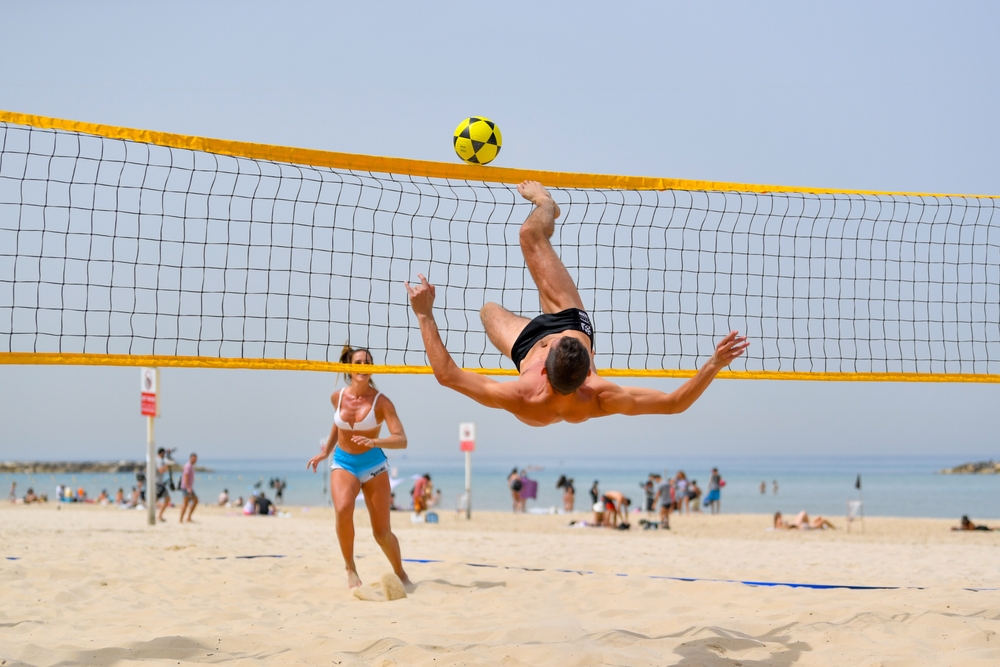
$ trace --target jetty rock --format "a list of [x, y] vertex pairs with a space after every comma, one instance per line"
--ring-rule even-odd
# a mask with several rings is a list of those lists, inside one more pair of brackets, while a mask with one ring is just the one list
[[1000, 474], [1000, 462], [991, 461], [973, 462], [967, 463], [951, 468], [947, 468], [940, 471], [941, 474]]

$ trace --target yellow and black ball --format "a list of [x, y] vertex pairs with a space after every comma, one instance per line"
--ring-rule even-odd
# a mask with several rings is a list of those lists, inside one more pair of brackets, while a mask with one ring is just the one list
[[502, 139], [499, 127], [489, 119], [481, 117], [471, 117], [462, 121], [455, 130], [453, 140], [455, 150], [459, 157], [467, 163], [485, 165], [495, 159], [501, 149]]

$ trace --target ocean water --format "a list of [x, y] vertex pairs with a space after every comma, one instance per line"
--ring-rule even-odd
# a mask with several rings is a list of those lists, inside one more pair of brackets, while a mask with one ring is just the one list
[[[863, 498], [866, 516], [936, 517], [956, 519], [966, 513], [975, 520], [1000, 519], [1000, 475], [941, 475], [938, 471], [976, 458], [957, 457], [859, 458], [802, 457], [704, 458], [569, 458], [503, 459], [472, 454], [472, 510], [511, 510], [511, 498], [505, 481], [513, 466], [528, 470], [528, 476], [538, 482], [538, 498], [527, 502], [528, 511], [558, 511], [562, 506], [562, 492], [554, 486], [561, 474], [574, 479], [577, 511], [587, 511], [591, 504], [588, 491], [596, 479], [602, 492], [617, 489], [633, 499], [633, 507], [643, 506], [642, 484], [650, 472], [673, 474], [681, 469], [706, 492], [710, 471], [716, 465], [726, 483], [722, 491], [722, 512], [794, 514], [803, 509], [810, 513], [843, 518], [849, 500]], [[276, 476], [288, 482], [283, 501], [288, 505], [329, 506], [328, 469], [315, 474], [305, 469], [305, 459], [245, 460], [202, 460], [198, 462], [214, 472], [197, 474], [195, 486], [202, 503], [213, 503], [224, 488], [234, 500], [262, 488], [272, 500], [275, 495], [267, 482]], [[424, 458], [390, 452], [391, 474], [400, 481], [395, 488], [398, 506], [407, 507], [414, 476], [430, 472], [436, 488], [443, 490], [441, 511], [453, 510], [464, 490], [464, 458], [460, 453], [451, 458]], [[30, 487], [52, 497], [57, 483], [83, 487], [92, 498], [105, 489], [112, 495], [120, 487], [128, 494], [134, 483], [134, 475], [4, 475], [0, 475], [0, 491], [6, 492], [14, 480], [20, 496]], [[766, 482], [766, 493], [760, 494], [760, 481]], [[860, 493], [855, 486], [859, 473], [861, 477]], [[778, 493], [772, 492], [775, 479], [778, 483]], [[179, 492], [174, 494], [175, 503], [181, 500]]]

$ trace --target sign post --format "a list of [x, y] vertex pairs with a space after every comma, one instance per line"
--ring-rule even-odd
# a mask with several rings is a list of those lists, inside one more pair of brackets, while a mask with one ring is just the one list
[[155, 368], [141, 368], [141, 413], [147, 417], [147, 459], [145, 488], [146, 494], [147, 516], [148, 525], [152, 526], [156, 524], [156, 459], [154, 425], [154, 419], [159, 413], [158, 389], [159, 385], [159, 370]]
[[460, 423], [460, 451], [465, 452], [465, 486], [466, 508], [466, 518], [471, 520], [471, 454], [475, 448], [476, 432], [474, 423]]

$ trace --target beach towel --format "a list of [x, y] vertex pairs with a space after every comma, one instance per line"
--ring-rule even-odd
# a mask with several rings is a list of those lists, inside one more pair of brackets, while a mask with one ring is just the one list
[[537, 481], [525, 478], [521, 478], [522, 486], [520, 493], [520, 497], [523, 499], [537, 499]]

